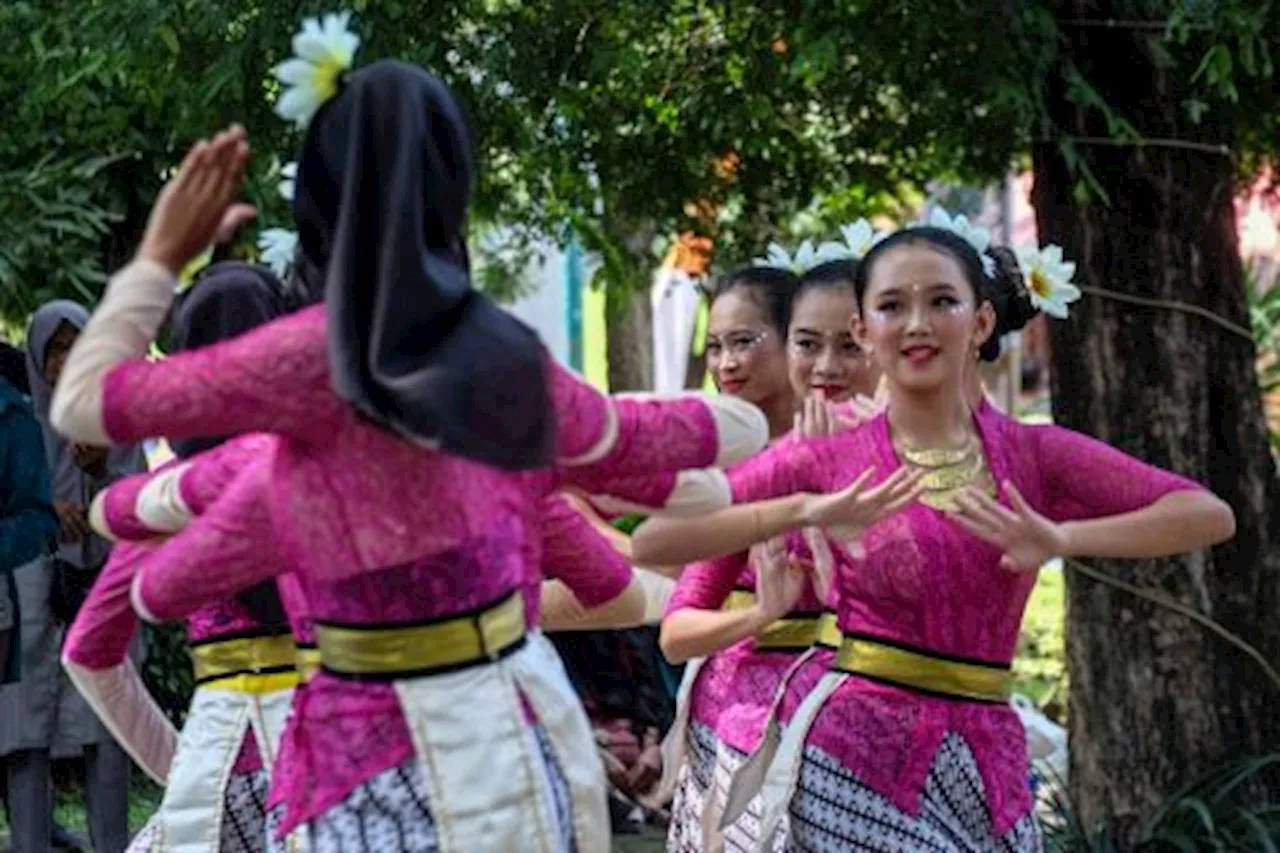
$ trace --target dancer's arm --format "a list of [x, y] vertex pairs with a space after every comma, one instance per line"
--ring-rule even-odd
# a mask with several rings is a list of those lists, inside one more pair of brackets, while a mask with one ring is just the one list
[[[697, 519], [656, 518], [640, 526], [631, 537], [635, 560], [648, 564], [703, 559], [745, 548], [808, 527], [807, 535], [821, 536], [817, 528], [827, 529], [850, 546], [855, 544], [865, 529], [918, 498], [922, 473], [901, 467], [876, 483], [876, 471], [869, 467], [847, 484], [828, 483], [834, 472], [841, 471], [837, 457], [839, 445], [825, 438], [818, 441], [782, 442], [731, 472], [730, 480], [736, 506]], [[828, 486], [835, 486], [831, 493], [823, 493]]]
[[710, 559], [744, 550], [757, 543], [802, 527], [806, 524], [806, 511], [813, 496], [807, 493], [797, 493], [767, 500], [740, 504], [697, 518], [656, 517], [647, 520], [632, 534], [632, 551], [637, 561], [650, 564], [664, 564]]
[[254, 433], [239, 437], [181, 462], [176, 461], [153, 472], [133, 476], [120, 481], [97, 495], [90, 507], [89, 520], [96, 532], [111, 540], [146, 541], [177, 532], [202, 513], [220, 496], [239, 471], [248, 464], [268, 458], [278, 445], [278, 438], [266, 434]]
[[148, 622], [161, 622], [184, 618], [203, 604], [228, 598], [239, 592], [288, 571], [288, 564], [277, 551], [267, 497], [271, 465], [266, 462], [256, 462], [247, 466], [208, 509], [180, 532], [156, 546], [154, 554], [140, 569], [134, 581], [131, 598], [135, 612]]
[[557, 426], [557, 464], [569, 484], [591, 492], [597, 477], [649, 477], [658, 474], [726, 465], [757, 452], [767, 442], [767, 425], [762, 413], [752, 405], [731, 398], [713, 397], [694, 392], [676, 395], [606, 395], [595, 389], [571, 371], [553, 363], [552, 384]]
[[154, 263], [140, 258], [115, 275], [102, 302], [72, 349], [54, 395], [50, 418], [58, 430], [74, 440], [102, 444], [128, 444], [159, 435], [178, 438], [230, 435], [264, 430], [303, 438], [319, 437], [339, 413], [337, 398], [329, 391], [323, 307], [314, 307], [258, 328], [238, 338], [198, 350], [176, 354], [161, 361], [150, 361], [143, 357], [156, 329], [131, 317], [148, 302], [154, 315], [167, 312], [174, 280]]
[[645, 591], [628, 562], [611, 541], [595, 530], [589, 521], [562, 496], [553, 494], [544, 500], [542, 573], [549, 579], [542, 586], [541, 618], [546, 631], [605, 629], [623, 629], [643, 624], [646, 606]]
[[631, 546], [635, 562], [648, 565], [680, 564], [745, 551], [752, 545], [803, 525], [808, 504], [806, 490], [812, 491], [817, 460], [812, 446], [800, 440], [788, 437], [731, 470], [729, 476], [734, 506], [696, 518], [657, 517], [648, 519], [633, 532]]
[[729, 482], [724, 472], [717, 468], [664, 472], [647, 476], [614, 477], [593, 467], [588, 470], [575, 471], [569, 479], [575, 490], [584, 493], [592, 506], [605, 513], [613, 515], [639, 514], [648, 516], [659, 515], [670, 517], [698, 517], [727, 507], [732, 503]]
[[129, 590], [138, 566], [152, 554], [150, 546], [127, 543], [116, 546], [96, 580], [67, 634], [62, 653], [62, 661], [70, 680], [111, 734], [137, 764], [158, 784], [165, 784], [178, 738], [177, 731], [150, 695], [128, 656], [128, 646], [136, 631], [138, 622], [130, 607]]
[[747, 565], [747, 555], [739, 554], [687, 566], [677, 584], [660, 627], [660, 645], [665, 656], [675, 664], [717, 652], [758, 633], [782, 614], [772, 612], [758, 600], [748, 608], [725, 610], [721, 609]]
[[329, 389], [323, 307], [307, 310], [208, 349], [180, 354], [162, 363], [149, 363], [143, 357], [171, 306], [178, 271], [200, 251], [253, 213], [252, 207], [231, 204], [240, 191], [249, 152], [242, 128], [233, 127], [209, 141], [197, 142], [157, 198], [135, 260], [114, 276], [101, 302], [70, 353], [53, 398], [50, 417], [57, 430], [73, 440], [91, 444], [131, 444], [153, 436], [213, 437], [253, 431], [272, 431], [299, 437], [322, 437], [338, 404]]
[[1061, 556], [1133, 559], [1155, 558], [1193, 551], [1218, 544], [1234, 536], [1235, 520], [1231, 507], [1196, 482], [1138, 460], [1099, 441], [1060, 427], [1036, 427], [1040, 441], [1038, 451], [1046, 486], [1046, 515], [1061, 522], [1068, 546]]
[[1223, 542], [1234, 535], [1235, 519], [1230, 507], [1198, 484], [1140, 461], [1091, 438], [1055, 426], [1035, 427], [1034, 442], [1025, 451], [1035, 459], [1043, 493], [1032, 502], [1023, 498], [1013, 483], [1002, 483], [1009, 505], [1005, 506], [976, 491], [960, 498], [956, 522], [970, 533], [994, 544], [1005, 552], [1004, 566], [1012, 570], [1033, 570], [1050, 557], [1095, 557], [1125, 559], [1156, 558], [1194, 551]]

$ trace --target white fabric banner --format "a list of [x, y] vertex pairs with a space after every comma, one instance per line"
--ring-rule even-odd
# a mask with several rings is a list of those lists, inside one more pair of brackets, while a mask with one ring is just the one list
[[651, 301], [653, 312], [653, 391], [668, 393], [683, 390], [701, 299], [698, 289], [693, 279], [685, 272], [674, 267], [665, 266], [657, 272], [651, 291]]

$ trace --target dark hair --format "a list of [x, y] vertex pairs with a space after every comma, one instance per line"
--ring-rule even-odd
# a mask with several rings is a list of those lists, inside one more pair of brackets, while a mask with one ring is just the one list
[[859, 263], [851, 259], [842, 259], [824, 262], [810, 269], [800, 277], [798, 286], [792, 298], [793, 305], [807, 292], [814, 289], [830, 290], [845, 288], [851, 293], [855, 293], [855, 279]]
[[774, 267], [760, 266], [738, 268], [724, 274], [717, 282], [711, 297], [711, 305], [724, 295], [741, 290], [747, 292], [779, 334], [785, 335], [789, 325], [792, 302], [800, 285], [800, 279], [790, 271]]
[[1020, 330], [1040, 312], [1033, 303], [1023, 274], [1015, 253], [1005, 246], [993, 246], [988, 249], [987, 254], [994, 262], [995, 274], [989, 281], [990, 292], [989, 297], [996, 315], [996, 323], [991, 337], [981, 350], [981, 357], [987, 361], [995, 361], [1000, 355], [1000, 341], [1007, 334]]
[[1001, 353], [1000, 339], [1004, 335], [1022, 328], [1038, 313], [1032, 303], [1015, 254], [1005, 247], [993, 247], [986, 252], [993, 262], [994, 274], [988, 277], [978, 252], [966, 239], [951, 231], [931, 226], [916, 226], [897, 231], [874, 246], [860, 262], [854, 278], [855, 292], [860, 309], [865, 297], [872, 269], [880, 256], [898, 246], [922, 242], [952, 257], [959, 265], [979, 304], [991, 302], [996, 315], [996, 324], [992, 334], [979, 351], [983, 361], [996, 361]]

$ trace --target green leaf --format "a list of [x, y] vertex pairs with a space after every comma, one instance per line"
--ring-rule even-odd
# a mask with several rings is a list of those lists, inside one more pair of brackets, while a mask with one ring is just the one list
[[173, 29], [167, 25], [159, 27], [156, 34], [162, 42], [170, 51], [175, 56], [180, 55], [181, 49], [177, 35]]

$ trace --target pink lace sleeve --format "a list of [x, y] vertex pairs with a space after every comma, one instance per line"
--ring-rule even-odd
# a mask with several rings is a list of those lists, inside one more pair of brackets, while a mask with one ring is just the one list
[[102, 501], [105, 524], [112, 538], [119, 540], [138, 542], [154, 538], [155, 532], [138, 517], [137, 510], [139, 497], [144, 487], [156, 476], [178, 464], [175, 460], [153, 471], [136, 474], [119, 480], [102, 493]]
[[747, 567], [749, 557], [745, 552], [687, 565], [682, 572], [666, 608], [666, 616], [682, 608], [712, 610], [720, 608], [737, 585], [737, 580]]
[[1191, 480], [1140, 461], [1104, 443], [1062, 427], [1036, 426], [1023, 428], [1034, 431], [1034, 457], [1039, 466], [1043, 487], [1042, 506], [1038, 509], [1055, 522], [1104, 517], [1139, 510], [1172, 492], [1204, 488]]
[[341, 403], [329, 388], [324, 306], [315, 306], [248, 332], [243, 336], [198, 350], [180, 353], [157, 362], [137, 358], [117, 365], [106, 375], [103, 392], [103, 426], [113, 443], [127, 444], [160, 434], [174, 438], [223, 436], [255, 431], [274, 432], [306, 439], [323, 436], [331, 427], [331, 420], [341, 412]]
[[763, 447], [768, 428], [760, 410], [733, 398], [705, 396], [696, 392], [674, 395], [604, 395], [565, 368], [553, 364], [552, 383], [557, 422], [557, 465], [570, 482], [579, 477], [603, 475], [615, 477], [640, 476], [725, 465], [743, 458]]
[[824, 490], [819, 462], [821, 451], [836, 445], [839, 437], [816, 439], [801, 439], [792, 435], [781, 439], [762, 452], [729, 470], [728, 474], [734, 503], [739, 504], [766, 500], [805, 491]]
[[88, 669], [105, 670], [123, 663], [126, 659], [129, 644], [137, 628], [138, 621], [130, 605], [130, 586], [141, 562], [151, 555], [151, 546], [123, 542], [114, 547], [108, 560], [100, 572], [68, 632], [63, 651], [64, 658]]
[[561, 580], [584, 607], [593, 608], [605, 604], [620, 595], [631, 582], [632, 568], [614, 546], [592, 527], [591, 523], [559, 496], [553, 495], [544, 499], [542, 564], [544, 576]]
[[549, 361], [553, 398], [556, 414], [556, 451], [558, 459], [571, 462], [589, 457], [608, 441], [612, 429], [613, 415], [609, 398], [572, 372], [557, 363]]
[[285, 572], [288, 568], [275, 550], [272, 524], [266, 500], [266, 487], [271, 466], [265, 461], [248, 465], [203, 515], [159, 546], [139, 572], [134, 591], [136, 604], [143, 615], [158, 621], [170, 621], [185, 618], [203, 604], [228, 598], [240, 591]]
[[[734, 504], [750, 503], [819, 488], [815, 471], [817, 443], [788, 437], [779, 441], [764, 451], [731, 469], [728, 475]], [[741, 553], [692, 564], [683, 571], [667, 608], [667, 614], [681, 608], [712, 609], [720, 608], [748, 566], [748, 554]]]
[[268, 459], [279, 443], [276, 437], [261, 433], [254, 433], [239, 437], [188, 460], [189, 467], [182, 475], [179, 486], [179, 491], [184, 503], [196, 515], [203, 514], [224, 491], [242, 469], [255, 462]]
[[656, 399], [605, 395], [562, 366], [553, 363], [552, 383], [557, 427], [557, 458], [568, 477], [649, 475], [660, 472], [710, 466], [715, 460], [718, 447], [717, 424], [707, 404], [696, 396]]

